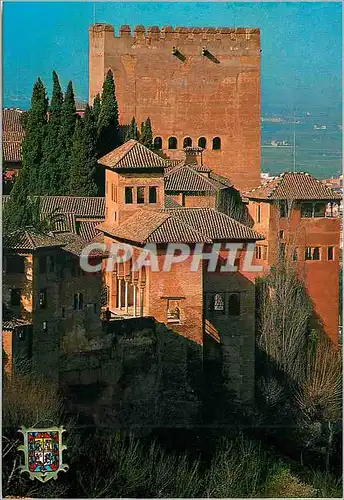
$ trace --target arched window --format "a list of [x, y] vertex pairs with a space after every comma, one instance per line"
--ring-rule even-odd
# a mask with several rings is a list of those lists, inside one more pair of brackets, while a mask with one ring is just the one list
[[221, 139], [218, 137], [214, 137], [213, 140], [212, 149], [215, 150], [220, 150], [221, 148]]
[[240, 314], [240, 295], [238, 294], [230, 294], [229, 297], [228, 301], [228, 305], [229, 309], [228, 310], [228, 314], [231, 316], [239, 316]]
[[206, 138], [204, 137], [200, 137], [198, 140], [198, 147], [200, 147], [204, 149], [206, 148]]
[[156, 149], [161, 150], [162, 148], [162, 138], [160, 137], [155, 137], [154, 140], [154, 149]]
[[213, 297], [212, 303], [212, 307], [213, 311], [222, 312], [224, 312], [224, 307], [225, 309], [224, 302], [224, 298], [222, 294], [216, 293]]
[[183, 148], [190, 147], [192, 147], [192, 139], [189, 137], [185, 137], [187, 138], [184, 138], [183, 144]]
[[168, 149], [177, 149], [177, 138], [173, 137], [170, 137], [168, 140]]

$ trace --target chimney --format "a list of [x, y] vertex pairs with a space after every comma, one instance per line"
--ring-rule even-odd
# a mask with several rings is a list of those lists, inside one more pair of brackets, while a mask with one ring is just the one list
[[203, 157], [202, 159], [203, 148], [199, 147], [185, 147], [183, 149], [185, 156], [185, 164], [195, 165], [199, 165], [203, 166]]

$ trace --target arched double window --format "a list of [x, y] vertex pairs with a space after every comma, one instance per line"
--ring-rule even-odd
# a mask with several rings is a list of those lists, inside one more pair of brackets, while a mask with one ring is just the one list
[[161, 150], [162, 148], [162, 138], [160, 137], [155, 137], [154, 140], [153, 144], [155, 149]]
[[190, 147], [192, 147], [192, 139], [189, 137], [185, 137], [187, 138], [184, 138], [183, 144], [183, 148]]
[[170, 137], [168, 140], [168, 149], [177, 149], [177, 138], [173, 137]]
[[212, 143], [212, 149], [215, 150], [220, 150], [221, 148], [221, 141], [220, 137], [214, 137]]
[[234, 293], [229, 295], [228, 302], [228, 315], [233, 316], [239, 316], [240, 314], [240, 296], [238, 293]]
[[198, 147], [200, 147], [204, 149], [206, 148], [206, 138], [204, 137], [200, 137], [198, 140]]
[[224, 312], [225, 308], [224, 296], [221, 294], [218, 293], [213, 295], [212, 300], [211, 309], [216, 312]]

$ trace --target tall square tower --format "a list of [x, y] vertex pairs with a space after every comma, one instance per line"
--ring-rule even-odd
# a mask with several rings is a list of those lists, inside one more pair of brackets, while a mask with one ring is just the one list
[[89, 28], [89, 101], [91, 105], [96, 94], [101, 92], [104, 77], [109, 69], [113, 71], [119, 108], [120, 125], [128, 125], [134, 115], [138, 124], [150, 116], [156, 146], [172, 159], [180, 158], [184, 146], [199, 146], [204, 148], [204, 163], [216, 172], [227, 177], [240, 189], [251, 189], [260, 184], [260, 29], [236, 28], [222, 28], [150, 27], [136, 26], [132, 33], [129, 26], [121, 26], [118, 36], [114, 36], [114, 26], [96, 23]]

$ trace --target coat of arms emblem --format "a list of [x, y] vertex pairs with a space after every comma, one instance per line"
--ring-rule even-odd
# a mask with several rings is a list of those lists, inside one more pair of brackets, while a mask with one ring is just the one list
[[59, 471], [67, 471], [68, 465], [62, 463], [62, 452], [67, 448], [62, 443], [62, 435], [65, 430], [63, 427], [54, 427], [41, 429], [35, 428], [25, 428], [23, 425], [19, 431], [24, 435], [24, 444], [19, 446], [18, 450], [23, 451], [25, 463], [21, 467], [21, 472], [28, 472], [32, 480], [36, 478], [42, 482], [45, 482], [53, 478], [56, 480]]

